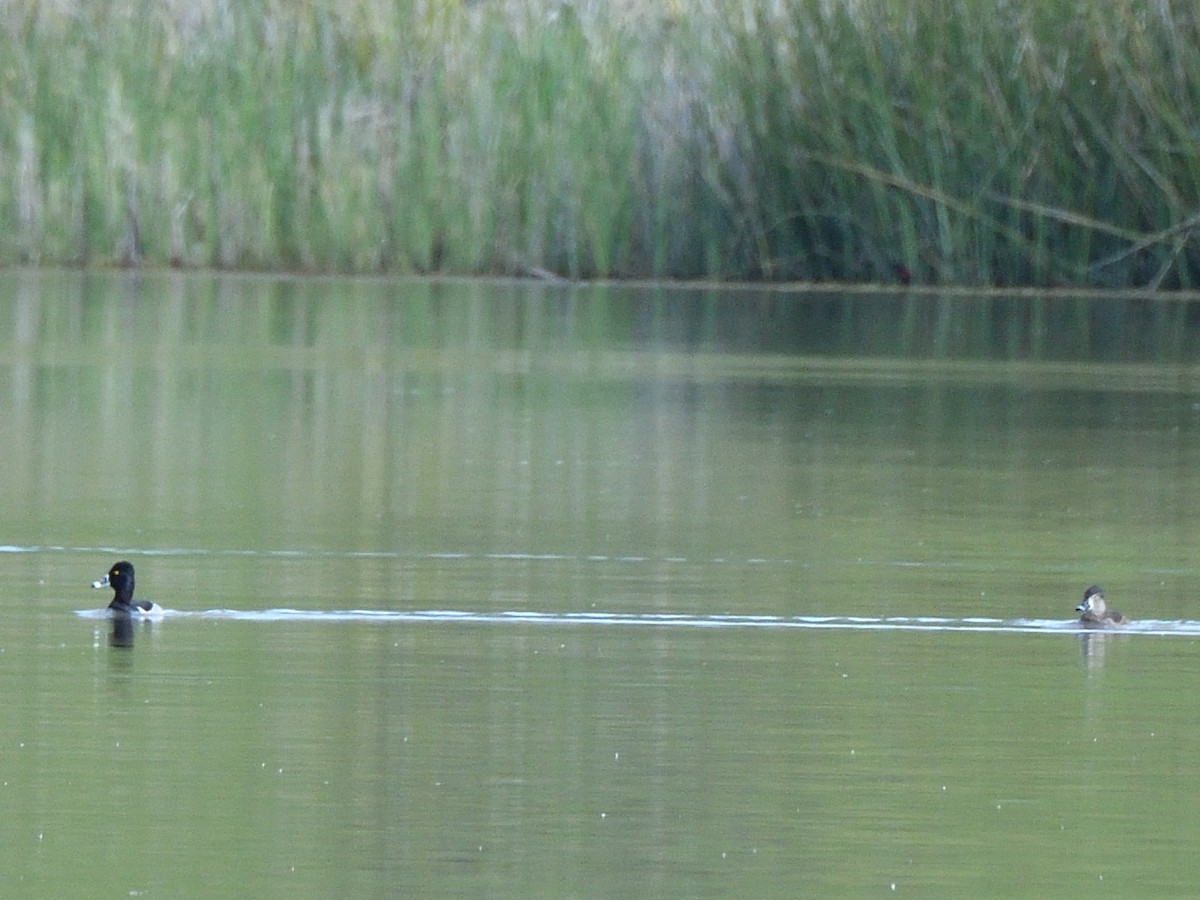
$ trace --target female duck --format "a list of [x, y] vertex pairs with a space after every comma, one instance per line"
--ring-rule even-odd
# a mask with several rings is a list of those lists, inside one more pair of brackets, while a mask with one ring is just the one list
[[157, 604], [147, 600], [135, 601], [133, 597], [135, 584], [134, 569], [133, 565], [125, 560], [114, 564], [106, 575], [92, 584], [93, 589], [112, 587], [114, 591], [114, 598], [108, 608], [115, 613], [134, 614], [145, 616], [162, 617], [163, 609]]
[[1082, 603], [1076, 607], [1076, 611], [1081, 613], [1080, 623], [1089, 627], [1107, 627], [1122, 626], [1127, 624], [1131, 621], [1120, 612], [1107, 607], [1102, 589], [1096, 584], [1086, 589]]

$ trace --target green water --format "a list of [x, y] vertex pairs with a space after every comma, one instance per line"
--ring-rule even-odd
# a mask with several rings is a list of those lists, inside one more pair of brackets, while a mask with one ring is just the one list
[[[1197, 880], [1194, 773], [1200, 768], [1198, 553], [1200, 373], [1188, 307], [1163, 302], [1111, 326], [1116, 300], [1063, 300], [1041, 317], [1030, 301], [966, 298], [952, 312], [935, 299], [757, 295], [614, 289], [557, 292], [508, 284], [10, 273], [0, 278], [0, 446], [6, 459], [0, 508], [0, 674], [9, 686], [0, 726], [0, 885], [7, 896], [781, 896], [1190, 895]], [[86, 615], [107, 601], [87, 586], [120, 557], [137, 565], [138, 592], [169, 609], [116, 645], [111, 621]], [[1067, 625], [1085, 586], [1096, 581], [1138, 622], [1181, 623], [1178, 632], [1087, 637]], [[933, 617], [947, 628], [903, 631], [886, 618]], [[806, 627], [822, 616], [861, 617], [870, 628]], [[975, 619], [1032, 622], [1032, 631], [962, 627]], [[762, 616], [760, 626], [728, 625], [728, 616]]]

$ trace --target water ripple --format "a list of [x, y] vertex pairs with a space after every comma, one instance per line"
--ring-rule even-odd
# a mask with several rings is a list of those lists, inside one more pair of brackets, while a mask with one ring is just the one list
[[[512, 623], [565, 626], [646, 626], [662, 628], [744, 628], [1008, 633], [1113, 634], [1200, 636], [1200, 621], [1141, 620], [1118, 630], [1098, 632], [1081, 627], [1076, 620], [998, 619], [979, 617], [951, 618], [944, 617], [796, 616], [787, 617], [766, 615], [577, 612], [553, 613], [522, 611], [487, 612], [463, 610], [306, 610], [280, 608], [261, 610], [214, 609], [201, 611], [164, 610], [164, 619], [222, 619], [238, 621], [283, 622], [442, 622], [495, 624]], [[86, 618], [106, 618], [109, 613], [107, 609], [75, 611], [77, 615]]]
[[[540, 553], [527, 551], [479, 552], [448, 550], [409, 551], [391, 550], [349, 550], [164, 547], [160, 548], [101, 546], [35, 545], [0, 545], [0, 553], [63, 553], [128, 557], [235, 557], [242, 558], [319, 560], [332, 559], [392, 560], [408, 562], [427, 560], [458, 562], [478, 561], [527, 563], [531, 562], [659, 565], [774, 566], [804, 569], [846, 567], [921, 569], [933, 571], [973, 570], [977, 564], [961, 560], [917, 560], [898, 558], [876, 558], [859, 556], [810, 560], [787, 557], [765, 557], [687, 556], [673, 555]], [[1148, 575], [1180, 577], [1200, 576], [1200, 568], [1172, 568], [1149, 567], [1139, 570]], [[1077, 574], [1073, 567], [1055, 566], [1037, 566], [1032, 571], [1044, 573]]]

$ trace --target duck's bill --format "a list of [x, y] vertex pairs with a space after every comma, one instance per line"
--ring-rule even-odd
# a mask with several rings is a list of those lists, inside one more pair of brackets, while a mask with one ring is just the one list
[[107, 574], [100, 579], [93, 582], [91, 587], [94, 589], [98, 589], [110, 586], [109, 577]]

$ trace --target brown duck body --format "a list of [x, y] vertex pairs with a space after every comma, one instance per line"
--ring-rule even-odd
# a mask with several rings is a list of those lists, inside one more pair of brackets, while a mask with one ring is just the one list
[[1130, 619], [1118, 611], [1108, 607], [1102, 589], [1094, 584], [1085, 591], [1083, 600], [1080, 605], [1076, 607], [1076, 611], [1081, 613], [1080, 622], [1083, 626], [1102, 628], [1117, 627], [1129, 624]]

